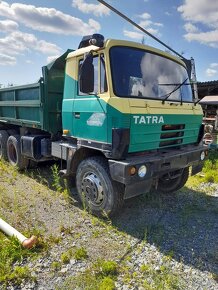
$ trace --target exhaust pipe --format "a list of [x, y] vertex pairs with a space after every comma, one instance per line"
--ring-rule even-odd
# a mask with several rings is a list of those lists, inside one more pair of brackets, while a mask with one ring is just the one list
[[30, 249], [31, 248], [36, 244], [37, 240], [38, 239], [34, 236], [27, 238], [10, 225], [0, 218], [0, 230], [2, 231], [6, 234], [11, 237], [13, 236], [17, 238], [20, 242], [24, 248]]

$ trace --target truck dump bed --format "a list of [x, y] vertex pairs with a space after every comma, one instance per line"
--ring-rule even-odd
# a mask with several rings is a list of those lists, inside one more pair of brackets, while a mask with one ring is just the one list
[[73, 50], [68, 50], [61, 56], [51, 63], [42, 68], [42, 74], [43, 76], [38, 83], [22, 86], [11, 87], [0, 89], [0, 123], [9, 124], [18, 125], [24, 127], [28, 127], [37, 128], [48, 132], [52, 134], [55, 134], [62, 131], [62, 127], [61, 114], [64, 85], [65, 63], [65, 59], [68, 53]]

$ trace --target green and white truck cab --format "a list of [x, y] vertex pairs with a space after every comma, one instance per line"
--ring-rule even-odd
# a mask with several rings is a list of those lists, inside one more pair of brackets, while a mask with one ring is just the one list
[[[149, 191], [153, 188], [163, 192], [173, 192], [183, 187], [188, 178], [190, 169], [193, 175], [200, 171], [207, 153], [207, 148], [202, 145], [203, 130], [202, 121], [203, 116], [201, 106], [194, 103], [189, 76], [185, 63], [179, 58], [155, 48], [132, 42], [110, 39], [105, 41], [101, 35], [94, 35], [89, 37], [85, 37], [77, 50], [68, 52], [49, 65], [43, 68], [43, 76], [38, 87], [38, 94], [31, 93], [31, 86], [11, 88], [0, 90], [0, 109], [4, 108], [0, 113], [0, 141], [1, 155], [19, 167], [19, 159], [24, 160], [20, 167], [29, 166], [27, 160], [38, 162], [46, 159], [59, 158], [66, 160], [66, 167], [60, 171], [69, 181], [76, 180], [77, 190], [80, 198], [92, 213], [97, 214], [105, 213], [112, 214], [120, 208], [123, 200]], [[34, 107], [38, 113], [38, 119], [29, 121], [30, 118], [26, 109], [24, 119], [18, 114], [10, 118], [3, 113], [10, 107], [10, 111], [21, 107], [33, 109], [33, 101], [38, 102]], [[20, 103], [16, 98], [12, 101], [8, 99], [12, 91], [16, 94], [25, 96]], [[11, 146], [18, 156], [13, 156]], [[16, 142], [12, 140], [15, 134]]]

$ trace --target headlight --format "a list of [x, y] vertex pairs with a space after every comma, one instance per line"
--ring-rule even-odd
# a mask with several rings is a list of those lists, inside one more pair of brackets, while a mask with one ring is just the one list
[[200, 158], [202, 162], [205, 158], [205, 153], [206, 152], [202, 151], [200, 157]]
[[147, 167], [144, 165], [143, 165], [139, 167], [138, 171], [138, 175], [141, 179], [142, 178], [146, 175], [147, 171]]

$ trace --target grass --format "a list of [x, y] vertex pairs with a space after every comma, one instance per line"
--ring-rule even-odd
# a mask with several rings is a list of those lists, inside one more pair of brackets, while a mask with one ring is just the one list
[[203, 169], [201, 173], [195, 176], [190, 177], [187, 183], [188, 186], [195, 189], [196, 188], [197, 188], [203, 183], [213, 183], [217, 184], [218, 182], [218, 150], [210, 150], [209, 153], [209, 157], [204, 163]]
[[112, 290], [116, 289], [115, 286], [115, 281], [119, 272], [119, 268], [117, 263], [114, 261], [108, 260], [98, 260], [97, 262], [93, 264], [90, 268], [81, 273], [76, 276], [68, 277], [64, 283], [61, 287], [55, 288], [58, 290], [62, 290], [66, 289], [71, 290], [77, 289], [90, 290]]
[[70, 262], [71, 258], [73, 258], [78, 261], [87, 259], [88, 257], [88, 255], [86, 249], [83, 247], [80, 248], [70, 249], [61, 254], [61, 262], [65, 264], [71, 263]]
[[15, 267], [14, 264], [17, 263], [21, 263], [24, 259], [32, 257], [36, 255], [36, 252], [33, 250], [28, 250], [23, 248], [18, 241], [14, 238], [8, 239], [3, 237], [5, 236], [1, 235], [0, 236], [0, 285], [7, 286], [9, 282], [13, 282], [14, 285], [19, 285], [23, 279], [28, 279], [32, 280], [31, 272], [29, 268], [20, 266], [19, 265]]
[[146, 290], [163, 290], [161, 289], [172, 290], [176, 289], [180, 290], [185, 289], [181, 279], [180, 279], [179, 275], [172, 273], [172, 270], [170, 266], [162, 265], [156, 269], [154, 269], [154, 265], [152, 263], [150, 264], [143, 264], [138, 271], [134, 272], [130, 271], [132, 270], [127, 267], [123, 269], [126, 273], [124, 277], [126, 284], [130, 284], [131, 282], [136, 283]]

